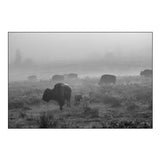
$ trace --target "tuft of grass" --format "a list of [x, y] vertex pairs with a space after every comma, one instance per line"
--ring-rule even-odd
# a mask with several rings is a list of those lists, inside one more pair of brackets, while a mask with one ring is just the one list
[[19, 118], [26, 118], [27, 116], [27, 115], [24, 111], [20, 111], [19, 114]]
[[39, 128], [72, 128], [72, 126], [69, 126], [72, 124], [68, 124], [63, 117], [59, 115], [60, 116], [55, 116], [54, 114], [50, 114], [47, 112], [42, 112], [38, 118], [37, 121]]
[[150, 122], [141, 121], [137, 120], [113, 120], [109, 122], [105, 122], [103, 121], [101, 122], [102, 126], [102, 128], [152, 128], [152, 123]]

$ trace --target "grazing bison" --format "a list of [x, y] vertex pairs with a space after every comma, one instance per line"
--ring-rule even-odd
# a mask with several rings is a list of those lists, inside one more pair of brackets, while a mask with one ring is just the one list
[[69, 73], [71, 74], [64, 74], [64, 78], [67, 79], [77, 79], [78, 78], [78, 74], [74, 73]]
[[53, 81], [63, 81], [64, 79], [64, 75], [53, 75], [52, 78]]
[[116, 82], [116, 76], [112, 75], [102, 75], [100, 81], [99, 80], [99, 85], [104, 85], [111, 84], [115, 84]]
[[28, 80], [31, 81], [36, 81], [37, 80], [37, 76], [35, 75], [30, 75], [32, 76], [28, 76]]
[[90, 96], [88, 95], [75, 95], [75, 105], [79, 105], [81, 102], [83, 107], [84, 106], [85, 107], [86, 105], [87, 107], [90, 102]]
[[152, 77], [152, 73], [153, 75], [152, 70], [147, 69], [145, 70], [140, 72], [140, 75], [146, 77]]
[[80, 103], [82, 99], [82, 95], [75, 95], [74, 102], [75, 100], [74, 104], [76, 105], [80, 104]]
[[90, 103], [90, 99], [89, 95], [83, 95], [82, 104], [83, 107], [88, 107], [89, 103]]
[[74, 73], [70, 73], [70, 75], [69, 73], [67, 77], [71, 79], [75, 79], [78, 78], [78, 74]]
[[71, 107], [70, 106], [70, 102], [71, 94], [72, 90], [71, 89], [67, 84], [61, 83], [57, 83], [54, 87], [53, 89], [48, 89], [48, 88], [44, 91], [42, 99], [47, 102], [51, 101], [49, 100], [54, 100], [59, 104], [60, 108], [61, 111], [63, 108], [64, 103], [65, 105], [65, 101], [67, 101], [67, 106]]

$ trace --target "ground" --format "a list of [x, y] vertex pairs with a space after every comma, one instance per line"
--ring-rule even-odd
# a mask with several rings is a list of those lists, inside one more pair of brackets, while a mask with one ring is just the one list
[[[67, 81], [67, 82], [72, 88], [72, 92], [71, 107], [67, 107], [65, 104], [63, 111], [60, 111], [59, 107], [56, 102], [52, 101], [48, 103], [42, 102], [42, 97], [43, 93], [46, 88], [53, 88], [56, 82], [50, 81], [41, 81], [31, 82], [27, 81], [15, 82], [10, 82], [9, 85], [8, 110], [8, 127], [11, 128], [152, 128], [152, 80], [149, 78], [145, 78], [138, 76], [131, 76], [129, 77], [118, 77], [116, 85], [100, 86], [98, 84], [98, 79], [94, 78], [76, 79], [77, 80]], [[86, 102], [82, 102], [78, 105], [74, 105], [74, 95], [77, 94], [88, 95], [90, 100]]]

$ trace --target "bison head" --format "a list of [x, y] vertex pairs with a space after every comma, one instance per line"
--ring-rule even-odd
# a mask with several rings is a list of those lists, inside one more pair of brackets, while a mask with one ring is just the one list
[[47, 88], [44, 92], [42, 97], [42, 101], [43, 100], [46, 102], [50, 102], [48, 101], [52, 100], [54, 95], [53, 90]]

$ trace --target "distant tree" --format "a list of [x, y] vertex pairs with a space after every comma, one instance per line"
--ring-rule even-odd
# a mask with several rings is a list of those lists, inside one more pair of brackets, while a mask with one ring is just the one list
[[17, 49], [16, 52], [15, 61], [14, 62], [15, 66], [20, 66], [22, 63], [22, 59], [21, 55], [20, 50]]

